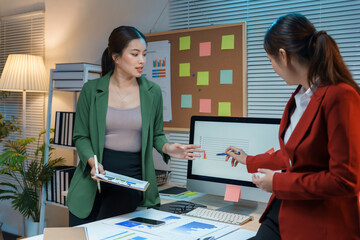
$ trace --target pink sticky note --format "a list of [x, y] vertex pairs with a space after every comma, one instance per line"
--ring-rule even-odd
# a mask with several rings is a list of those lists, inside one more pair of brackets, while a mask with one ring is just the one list
[[199, 110], [199, 112], [204, 113], [211, 113], [211, 99], [200, 99]]
[[211, 42], [203, 42], [199, 44], [199, 56], [211, 56]]
[[238, 201], [241, 196], [241, 187], [236, 185], [231, 185], [227, 184], [226, 186], [226, 190], [224, 198], [225, 201], [229, 201], [238, 202]]

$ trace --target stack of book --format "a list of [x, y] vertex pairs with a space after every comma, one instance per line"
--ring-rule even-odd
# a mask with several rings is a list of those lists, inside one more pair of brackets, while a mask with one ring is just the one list
[[63, 205], [67, 204], [66, 203], [66, 197], [69, 186], [76, 167], [68, 166], [58, 166], [55, 170], [53, 177], [49, 183], [47, 183], [46, 190], [46, 200], [50, 202], [54, 202]]
[[60, 145], [71, 146], [75, 146], [72, 137], [73, 137], [73, 133], [75, 117], [75, 112], [56, 112], [55, 119], [54, 143], [55, 144]]
[[52, 75], [52, 79], [54, 80], [54, 88], [82, 88], [83, 84], [89, 80], [92, 80], [100, 77], [101, 67], [102, 66], [94, 64], [86, 63], [68, 63], [64, 64], [56, 64], [56, 68]]

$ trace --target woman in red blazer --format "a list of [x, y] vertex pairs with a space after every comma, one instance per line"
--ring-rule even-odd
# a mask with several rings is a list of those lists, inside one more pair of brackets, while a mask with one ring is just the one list
[[[313, 25], [301, 14], [288, 14], [277, 19], [267, 31], [264, 41], [264, 47], [276, 73], [285, 80], [288, 85], [299, 85], [287, 104], [281, 121], [279, 135], [280, 149], [272, 154], [263, 154], [249, 157], [243, 150], [232, 147], [225, 149], [228, 154], [226, 160], [232, 157], [232, 166], [236, 166], [239, 162], [246, 165], [249, 172], [254, 173], [258, 172], [263, 173], [263, 178], [253, 174], [253, 181], [259, 188], [272, 193], [268, 206], [260, 220], [261, 225], [257, 234], [253, 239], [337, 239], [360, 239], [360, 94], [360, 90], [343, 61], [336, 43], [325, 31], [317, 32]], [[272, 170], [285, 170], [279, 173]], [[240, 151], [240, 155], [233, 154]]]

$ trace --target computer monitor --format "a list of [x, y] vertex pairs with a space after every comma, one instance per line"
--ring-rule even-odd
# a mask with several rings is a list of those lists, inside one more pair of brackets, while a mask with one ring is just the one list
[[[223, 117], [211, 116], [192, 116], [190, 130], [190, 144], [198, 144], [205, 151], [200, 158], [188, 162], [187, 183], [187, 188], [192, 191], [216, 195], [224, 196], [227, 184], [236, 185], [241, 186], [241, 199], [259, 202], [268, 202], [270, 194], [256, 187], [252, 182], [252, 174], [248, 173], [245, 165], [239, 163], [236, 167], [231, 167], [231, 160], [225, 163], [225, 156], [217, 156], [216, 153], [223, 153], [228, 146], [234, 146], [242, 149], [249, 155], [254, 155], [264, 153], [273, 148], [276, 152], [279, 148], [278, 134], [279, 130], [280, 119], [268, 118]], [[241, 201], [244, 203], [250, 201]]]

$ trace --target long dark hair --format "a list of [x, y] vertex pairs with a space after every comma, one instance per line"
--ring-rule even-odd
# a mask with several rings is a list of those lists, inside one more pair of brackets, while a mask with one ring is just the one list
[[351, 85], [360, 95], [360, 88], [353, 78], [343, 60], [335, 40], [324, 31], [317, 32], [312, 23], [303, 15], [296, 13], [292, 13], [278, 18], [269, 28], [264, 38], [264, 50], [270, 55], [277, 57], [279, 54], [279, 49], [283, 48], [290, 58], [295, 57], [302, 63], [309, 64], [308, 81], [310, 87], [319, 76], [321, 85], [329, 85], [343, 82]]
[[108, 41], [108, 46], [104, 51], [102, 55], [101, 63], [102, 69], [102, 76], [103, 76], [114, 69], [114, 63], [112, 57], [113, 54], [115, 53], [121, 56], [123, 52], [123, 51], [128, 45], [131, 40], [138, 39], [142, 39], [147, 43], [146, 37], [138, 30], [134, 27], [128, 26], [121, 26], [119, 27], [114, 29], [110, 35]]

